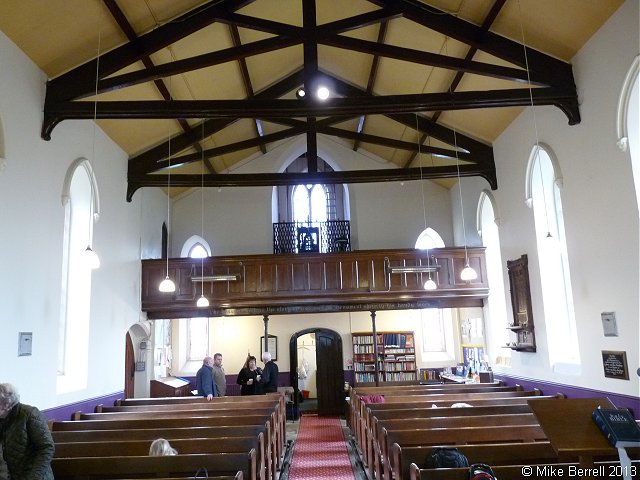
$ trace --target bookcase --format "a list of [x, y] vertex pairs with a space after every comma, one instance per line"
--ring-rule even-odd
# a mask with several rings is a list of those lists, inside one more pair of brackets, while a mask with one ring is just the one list
[[352, 333], [353, 355], [353, 363], [355, 378], [355, 383], [370, 383], [375, 381], [375, 366], [378, 362], [379, 382], [406, 382], [417, 381], [414, 333], [407, 331], [399, 331], [395, 332], [377, 332], [377, 338], [378, 352], [374, 351], [374, 339], [371, 332], [364, 332]]

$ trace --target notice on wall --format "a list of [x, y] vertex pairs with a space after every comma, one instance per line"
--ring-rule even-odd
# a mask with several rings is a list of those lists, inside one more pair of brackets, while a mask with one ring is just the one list
[[604, 377], [629, 380], [627, 360], [625, 351], [602, 351], [602, 358], [604, 373]]

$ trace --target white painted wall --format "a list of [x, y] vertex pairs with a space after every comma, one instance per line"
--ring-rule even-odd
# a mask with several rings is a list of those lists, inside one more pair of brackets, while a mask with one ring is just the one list
[[[16, 384], [24, 402], [47, 408], [121, 391], [124, 384], [124, 350], [126, 330], [140, 319], [140, 253], [151, 256], [159, 253], [160, 224], [151, 226], [147, 219], [158, 219], [156, 193], [137, 192], [132, 203], [125, 203], [127, 156], [98, 128], [93, 152], [93, 122], [64, 121], [54, 129], [51, 142], [40, 139], [40, 130], [46, 77], [0, 32], [0, 116], [4, 134], [6, 166], [0, 174], [0, 264], [4, 273], [0, 278], [0, 380]], [[56, 395], [56, 360], [61, 288], [64, 209], [61, 200], [62, 186], [68, 166], [80, 156], [89, 159], [94, 170], [100, 194], [101, 216], [95, 225], [93, 248], [101, 256], [102, 268], [93, 272], [89, 345], [88, 388], [63, 395]], [[21, 331], [33, 332], [33, 355], [17, 357], [18, 335]]]
[[[519, 116], [494, 144], [499, 189], [494, 192], [501, 218], [500, 233], [503, 260], [517, 259], [523, 253], [528, 254], [534, 317], [538, 350], [536, 354], [514, 352], [508, 373], [637, 396], [640, 390], [636, 373], [639, 364], [638, 295], [638, 214], [629, 155], [616, 148], [615, 116], [619, 92], [626, 73], [638, 51], [637, 43], [628, 40], [638, 37], [638, 2], [630, 0], [622, 6], [573, 59], [574, 72], [580, 100], [581, 124], [569, 127], [566, 117], [555, 107], [536, 107], [535, 113], [540, 142], [549, 145], [557, 157], [564, 181], [562, 197], [582, 368], [581, 375], [553, 374], [549, 367], [546, 343], [546, 323], [554, 321], [544, 317], [532, 211], [525, 205], [525, 177], [527, 161], [536, 140], [531, 108]], [[630, 381], [603, 378], [601, 350], [627, 351], [630, 374]], [[616, 311], [620, 336], [603, 337], [600, 314], [605, 311]], [[471, 194], [468, 182], [463, 186], [465, 195]], [[465, 211], [475, 211], [474, 203], [470, 202]], [[481, 189], [477, 185], [473, 196], [477, 200]]]
[[[361, 250], [385, 248], [413, 248], [416, 240], [424, 228], [424, 212], [426, 210], [427, 224], [440, 233], [447, 245], [451, 245], [453, 240], [450, 194], [447, 190], [429, 181], [424, 181], [424, 211], [420, 181], [412, 181], [401, 184], [397, 182], [349, 185], [349, 197], [351, 220], [352, 248]], [[204, 237], [212, 247], [214, 255], [249, 254], [267, 254], [273, 252], [272, 235], [272, 203], [273, 191], [271, 187], [247, 187], [231, 189], [205, 189], [204, 204]], [[201, 194], [198, 188], [174, 201], [172, 213], [173, 232], [171, 241], [173, 253], [180, 252], [182, 245], [191, 235], [200, 234], [202, 229], [201, 214]], [[336, 170], [346, 170], [372, 168], [389, 168], [389, 164], [378, 158], [353, 151], [325, 136], [319, 136], [318, 154]], [[245, 164], [233, 173], [281, 171], [305, 150], [304, 136], [300, 136]]]

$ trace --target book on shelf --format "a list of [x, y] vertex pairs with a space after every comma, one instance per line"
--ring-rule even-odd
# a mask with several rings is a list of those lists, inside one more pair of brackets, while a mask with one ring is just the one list
[[614, 448], [627, 447], [640, 447], [640, 427], [631, 413], [628, 409], [606, 409], [598, 407], [592, 412], [592, 418], [605, 437]]

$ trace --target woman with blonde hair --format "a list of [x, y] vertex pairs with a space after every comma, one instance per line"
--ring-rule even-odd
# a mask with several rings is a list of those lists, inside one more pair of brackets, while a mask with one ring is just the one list
[[151, 456], [164, 456], [177, 455], [177, 451], [173, 448], [167, 440], [163, 438], [158, 438], [152, 442], [150, 447], [149, 454]]

